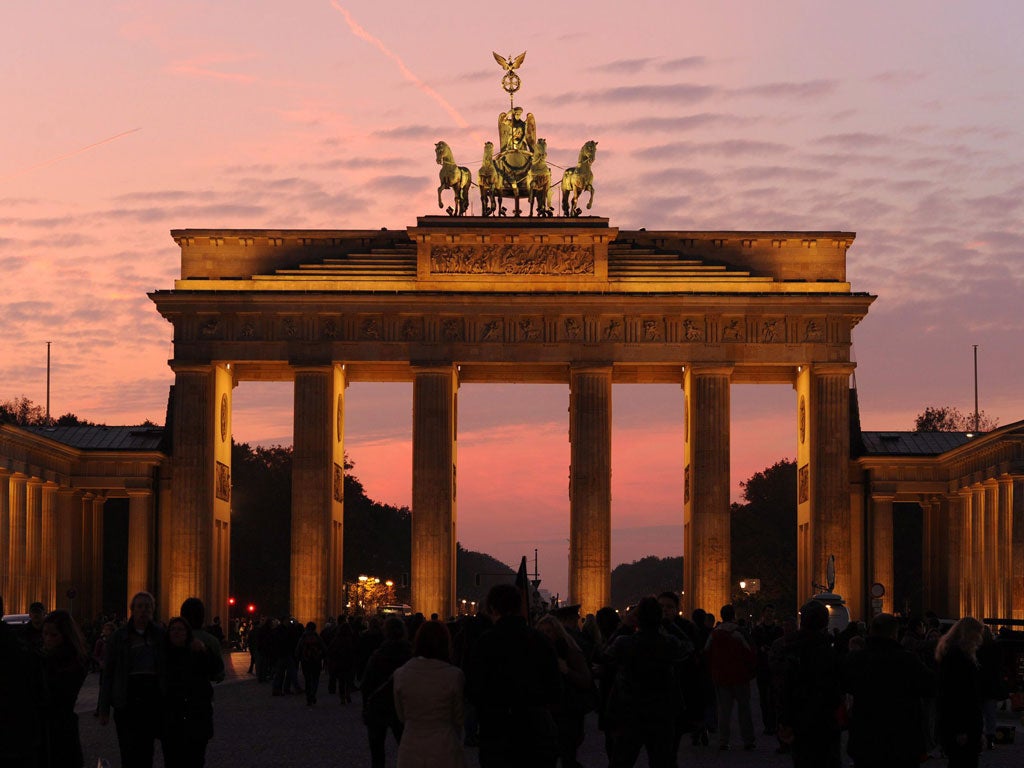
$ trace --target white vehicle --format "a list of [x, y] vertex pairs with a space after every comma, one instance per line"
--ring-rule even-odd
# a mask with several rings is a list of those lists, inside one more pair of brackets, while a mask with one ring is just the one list
[[21, 625], [28, 624], [30, 620], [29, 614], [10, 614], [2, 617], [2, 621], [4, 624], [15, 625]]

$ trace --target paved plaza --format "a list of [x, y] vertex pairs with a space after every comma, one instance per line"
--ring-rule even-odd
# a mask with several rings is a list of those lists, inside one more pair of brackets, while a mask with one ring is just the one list
[[[358, 696], [349, 705], [341, 705], [336, 696], [326, 695], [326, 675], [322, 679], [318, 705], [308, 708], [303, 695], [271, 697], [269, 684], [259, 684], [247, 672], [249, 654], [231, 654], [227, 680], [215, 688], [215, 735], [206, 754], [208, 768], [281, 768], [285, 766], [359, 768], [369, 765], [369, 755]], [[102, 728], [94, 716], [99, 676], [90, 674], [81, 693], [77, 707], [87, 768], [94, 768], [98, 756], [108, 759], [112, 768], [120, 768], [114, 723]], [[793, 764], [788, 757], [774, 754], [776, 743], [767, 737], [759, 737], [756, 751], [748, 752], [737, 749], [722, 753], [713, 746], [694, 748], [685, 737], [678, 764], [683, 768], [690, 766], [758, 766], [787, 768]], [[578, 756], [584, 768], [603, 768], [608, 764], [603, 751], [603, 737], [596, 727], [596, 717], [588, 717], [586, 738]], [[1018, 735], [1018, 742], [983, 754], [981, 765], [985, 768], [1019, 767], [1024, 764], [1024, 735]], [[387, 766], [395, 766], [396, 746], [389, 739]], [[466, 748], [467, 762], [473, 768], [478, 765], [476, 749]], [[929, 760], [925, 766], [945, 767], [944, 760]], [[647, 767], [646, 757], [642, 756], [636, 765]], [[1013, 723], [1004, 713], [999, 724]], [[162, 768], [163, 762], [158, 753], [156, 764]], [[1018, 734], [1024, 733], [1024, 728], [1018, 723]]]

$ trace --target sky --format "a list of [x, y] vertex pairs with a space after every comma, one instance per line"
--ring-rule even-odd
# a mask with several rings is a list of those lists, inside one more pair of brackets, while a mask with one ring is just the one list
[[[973, 409], [972, 345], [978, 344], [980, 406], [1003, 425], [1022, 419], [1024, 254], [1023, 5], [1016, 2], [748, 2], [431, 3], [324, 0], [187, 2], [5, 3], [0, 7], [0, 104], [5, 105], [0, 154], [0, 401], [23, 395], [45, 403], [46, 340], [53, 343], [51, 410], [110, 424], [164, 421], [172, 330], [145, 293], [173, 287], [181, 256], [168, 231], [177, 228], [403, 228], [436, 211], [434, 142], [447, 140], [460, 164], [475, 168], [507, 102], [492, 51], [508, 56], [527, 51], [517, 103], [534, 113], [552, 163], [568, 167], [586, 139], [598, 140], [593, 213], [624, 229], [854, 230], [847, 271], [854, 290], [879, 296], [853, 336], [863, 428], [908, 429], [927, 404]], [[568, 543], [568, 387], [465, 385], [460, 389], [458, 535], [465, 547], [486, 551], [513, 566], [537, 547], [542, 586], [565, 592]], [[613, 565], [643, 557], [681, 555], [682, 392], [677, 386], [616, 386], [613, 393]], [[346, 395], [346, 449], [371, 497], [400, 506], [411, 500], [411, 384], [352, 384]], [[745, 477], [795, 453], [795, 395], [789, 386], [737, 386], [732, 389], [732, 477], [735, 499]], [[235, 391], [235, 440], [265, 444], [291, 442], [291, 385], [243, 383]]]

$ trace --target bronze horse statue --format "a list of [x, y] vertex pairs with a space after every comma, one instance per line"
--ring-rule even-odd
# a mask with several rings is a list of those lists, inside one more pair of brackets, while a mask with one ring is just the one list
[[563, 216], [574, 217], [581, 215], [582, 211], [578, 206], [579, 195], [584, 191], [589, 191], [590, 195], [586, 208], [591, 209], [594, 195], [592, 165], [595, 161], [597, 142], [590, 140], [585, 143], [579, 152], [577, 165], [566, 170], [561, 182]]
[[494, 166], [493, 153], [493, 142], [487, 141], [484, 146], [483, 160], [478, 175], [478, 185], [480, 190], [481, 210], [481, 215], [486, 217], [498, 212], [499, 208], [498, 196], [501, 179]]
[[530, 203], [530, 216], [534, 216], [534, 208], [536, 204], [537, 217], [553, 217], [553, 209], [549, 203], [551, 173], [546, 161], [547, 157], [546, 142], [545, 138], [538, 138], [528, 177], [528, 184]]
[[452, 189], [455, 195], [454, 206], [446, 209], [450, 216], [464, 216], [469, 206], [469, 190], [472, 183], [472, 176], [467, 167], [458, 166], [454, 160], [452, 150], [446, 142], [440, 141], [435, 144], [436, 161], [441, 167], [439, 178], [440, 183], [437, 191], [439, 209], [444, 207], [441, 196], [442, 189]]

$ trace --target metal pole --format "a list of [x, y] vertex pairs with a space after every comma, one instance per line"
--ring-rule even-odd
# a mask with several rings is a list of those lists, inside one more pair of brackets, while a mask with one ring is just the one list
[[974, 398], [975, 402], [974, 413], [974, 431], [976, 434], [979, 430], [980, 419], [979, 416], [978, 391], [978, 344], [973, 345], [974, 365]]
[[51, 350], [51, 341], [46, 341], [47, 349], [47, 365], [46, 388], [46, 420], [49, 424], [50, 416], [50, 372]]

